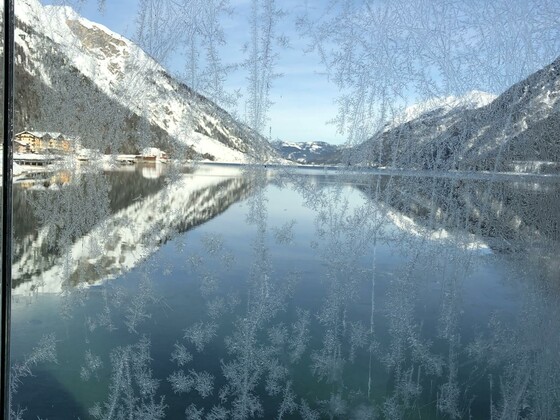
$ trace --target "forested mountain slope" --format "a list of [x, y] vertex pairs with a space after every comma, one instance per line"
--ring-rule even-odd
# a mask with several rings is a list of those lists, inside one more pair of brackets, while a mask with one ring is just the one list
[[60, 132], [78, 138], [82, 146], [108, 152], [135, 152], [147, 146], [157, 146], [178, 157], [202, 157], [218, 161], [244, 162], [257, 159], [266, 161], [274, 158], [276, 154], [264, 138], [243, 124], [239, 123], [223, 109], [175, 79], [161, 66], [131, 41], [81, 17], [69, 7], [42, 6], [37, 0], [21, 0], [16, 3], [16, 132], [25, 129]]
[[486, 96], [481, 96], [479, 102], [470, 100], [472, 95], [457, 100], [454, 104], [433, 107], [402, 123], [388, 125], [367, 141], [350, 149], [336, 157], [339, 162], [372, 166], [419, 169], [466, 170], [511, 170], [516, 164], [535, 161], [560, 162], [560, 138], [558, 134], [560, 127], [560, 57], [552, 63], [511, 87], [493, 100]]

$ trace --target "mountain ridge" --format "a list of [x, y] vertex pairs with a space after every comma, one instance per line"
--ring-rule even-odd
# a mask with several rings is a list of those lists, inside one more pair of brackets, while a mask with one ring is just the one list
[[284, 159], [301, 164], [308, 164], [310, 163], [319, 164], [327, 162], [340, 150], [341, 146], [334, 145], [323, 141], [295, 142], [281, 141], [279, 140], [271, 143], [272, 146]]
[[344, 156], [338, 156], [339, 161], [354, 165], [361, 165], [413, 169], [510, 171], [517, 161], [535, 162], [544, 161], [560, 162], [560, 142], [557, 134], [560, 130], [560, 58], [512, 86], [493, 100], [481, 106], [455, 106], [449, 109], [440, 108], [423, 113], [413, 119], [378, 132], [367, 141], [348, 150]]
[[43, 6], [36, 0], [21, 0], [16, 7], [16, 131], [29, 128], [61, 131], [79, 138], [85, 147], [114, 152], [130, 152], [148, 146], [157, 146], [179, 157], [201, 157], [222, 162], [275, 161], [278, 157], [265, 139], [245, 125], [234, 120], [229, 113], [171, 76], [166, 70], [131, 41], [111, 31], [102, 25], [84, 19], [68, 6]]

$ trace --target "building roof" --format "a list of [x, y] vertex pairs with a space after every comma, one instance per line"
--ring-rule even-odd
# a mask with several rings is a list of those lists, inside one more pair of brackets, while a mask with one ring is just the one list
[[160, 157], [166, 153], [157, 148], [153, 147], [147, 147], [142, 150], [141, 155], [144, 157], [149, 156], [153, 156]]
[[42, 139], [48, 136], [48, 137], [53, 138], [57, 138], [61, 137], [64, 138], [63, 134], [58, 132], [52, 132], [34, 131], [30, 131], [26, 130], [16, 134], [15, 136], [19, 136], [26, 133], [30, 134], [34, 136]]

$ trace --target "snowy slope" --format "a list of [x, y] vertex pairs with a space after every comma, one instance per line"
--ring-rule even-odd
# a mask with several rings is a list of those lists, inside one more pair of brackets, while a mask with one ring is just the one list
[[432, 98], [426, 101], [415, 104], [408, 107], [388, 124], [384, 129], [385, 132], [391, 129], [421, 117], [431, 112], [437, 111], [441, 113], [447, 113], [458, 108], [467, 109], [475, 109], [487, 105], [493, 101], [498, 96], [485, 92], [474, 90], [460, 97], [450, 96], [439, 98]]
[[478, 92], [473, 92], [462, 98], [447, 98], [408, 109], [404, 114], [364, 143], [351, 149], [342, 160], [350, 163], [401, 168], [428, 169], [494, 170], [509, 171], [521, 162], [538, 162], [556, 163], [560, 161], [560, 144], [557, 135], [560, 129], [560, 58], [551, 64], [510, 88], [493, 100], [491, 96]]
[[483, 108], [493, 101], [497, 97], [488, 93], [477, 91], [472, 91], [461, 97], [450, 96], [441, 98], [434, 98], [427, 101], [410, 106], [397, 116], [369, 140], [347, 151], [341, 161], [356, 164], [363, 164], [404, 168], [426, 169], [425, 160], [432, 160], [432, 156], [422, 156], [423, 148], [430, 148], [429, 153], [432, 153], [432, 145], [436, 138], [451, 128], [470, 110]]
[[[152, 136], [144, 140], [140, 134], [133, 141], [141, 146], [149, 146], [154, 137], [169, 136], [168, 149], [173, 150], [172, 142], [184, 146], [193, 153], [219, 161], [244, 162], [254, 158], [261, 160], [274, 159], [274, 152], [265, 140], [247, 127], [237, 122], [224, 110], [171, 77], [160, 65], [129, 40], [111, 31], [102, 25], [91, 22], [81, 17], [69, 7], [57, 6], [43, 6], [36, 0], [21, 0], [16, 3], [17, 28], [16, 33], [16, 66], [22, 66], [25, 73], [32, 79], [59, 94], [58, 107], [63, 111], [58, 114], [33, 118], [33, 111], [21, 110], [31, 114], [26, 118], [20, 116], [20, 125], [57, 124], [55, 120], [65, 113], [71, 114], [74, 108], [92, 108], [92, 103], [101, 103], [105, 105], [92, 109], [91, 125], [118, 125], [136, 133], [146, 126], [151, 128]], [[122, 118], [122, 112], [111, 112], [101, 108], [124, 108], [129, 114]], [[68, 131], [73, 131], [71, 123], [59, 122]], [[30, 96], [42, 96], [33, 91], [26, 92]], [[77, 135], [83, 137], [83, 129], [77, 128]], [[76, 81], [60, 83], [73, 77]], [[79, 127], [84, 123], [76, 121], [75, 125]], [[43, 110], [39, 109], [34, 112], [39, 115]], [[28, 108], [33, 108], [33, 104], [28, 102]], [[103, 99], [96, 98], [105, 95]]]

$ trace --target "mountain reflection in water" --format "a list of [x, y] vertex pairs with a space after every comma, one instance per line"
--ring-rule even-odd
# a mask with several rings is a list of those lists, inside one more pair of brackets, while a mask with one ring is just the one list
[[[188, 171], [161, 174], [143, 171], [78, 173], [52, 187], [15, 188], [14, 299], [14, 368], [25, 365], [26, 355], [55, 349], [60, 368], [45, 359], [33, 378], [23, 377], [13, 399], [30, 418], [68, 416], [207, 419], [244, 418], [503, 418], [553, 419], [560, 417], [560, 265], [560, 184], [553, 178], [527, 178], [404, 176], [312, 170], [274, 170], [201, 166]], [[43, 334], [55, 334], [56, 342], [40, 341]], [[44, 399], [32, 398], [36, 388], [43, 390]]]
[[224, 211], [232, 204], [248, 194], [249, 188], [247, 181], [238, 176], [192, 177], [186, 174], [180, 180], [169, 184], [151, 168], [141, 167], [138, 171], [88, 172], [75, 174], [71, 182], [44, 187], [42, 183], [35, 184], [35, 188], [15, 188], [15, 237], [13, 265], [15, 293], [24, 293], [36, 290], [40, 292], [59, 292], [66, 283], [73, 285], [84, 282], [95, 283], [109, 277], [113, 278], [132, 268], [171, 238], [216, 216]]

